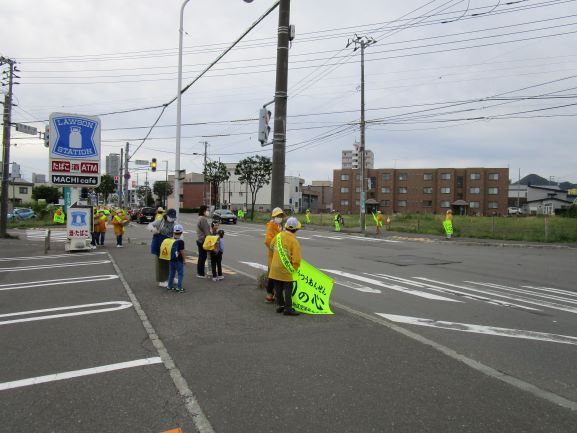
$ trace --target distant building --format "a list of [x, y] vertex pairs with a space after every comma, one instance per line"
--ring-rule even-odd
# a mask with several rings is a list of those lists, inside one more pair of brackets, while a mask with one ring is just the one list
[[115, 153], [110, 153], [112, 154], [107, 155], [105, 160], [105, 164], [106, 174], [112, 176], [119, 176], [120, 174], [120, 155]]
[[[477, 215], [507, 214], [509, 187], [509, 170], [505, 168], [466, 168], [398, 169], [383, 168], [366, 170], [366, 199], [371, 201], [376, 209], [388, 214], [397, 213], [444, 213], [451, 208], [456, 214]], [[360, 206], [360, 176], [357, 169], [340, 169], [333, 172], [333, 207], [341, 213], [358, 213]]]
[[[342, 150], [342, 169], [358, 169], [360, 166], [360, 151], [359, 153], [360, 144], [355, 142], [355, 150]], [[370, 150], [365, 149], [365, 169], [374, 169], [374, 153]]]
[[[22, 179], [10, 179], [8, 187], [8, 199], [10, 204], [11, 202], [12, 207], [16, 207], [25, 203], [30, 203], [32, 200], [32, 192], [34, 184], [26, 181]], [[1, 180], [0, 183], [1, 186]]]
[[40, 174], [32, 173], [32, 183], [37, 184], [45, 184], [46, 182], [46, 175], [44, 174]]
[[321, 212], [330, 212], [333, 207], [332, 203], [333, 189], [333, 185], [332, 181], [312, 181], [311, 185], [302, 186], [302, 206], [303, 210], [309, 209], [312, 213]]
[[554, 215], [556, 210], [566, 209], [572, 205], [573, 201], [568, 196], [568, 191], [562, 189], [558, 186], [543, 186], [529, 185], [527, 191], [527, 200], [526, 209], [530, 214], [545, 215]]

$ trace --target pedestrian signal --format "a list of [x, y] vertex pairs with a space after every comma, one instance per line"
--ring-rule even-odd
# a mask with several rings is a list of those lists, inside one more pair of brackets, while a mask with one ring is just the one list
[[151, 164], [151, 168], [152, 172], [156, 172], [157, 168], [157, 162], [156, 158], [152, 158]]

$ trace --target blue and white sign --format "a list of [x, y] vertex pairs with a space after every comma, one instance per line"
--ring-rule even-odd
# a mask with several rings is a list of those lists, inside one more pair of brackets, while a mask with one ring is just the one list
[[49, 118], [49, 175], [52, 185], [63, 186], [96, 188], [100, 183], [101, 159], [101, 123], [99, 117], [76, 114], [60, 113], [52, 113]]
[[71, 114], [53, 113], [50, 116], [50, 154], [51, 158], [71, 159], [94, 160], [100, 160], [100, 119], [96, 117], [90, 116]]

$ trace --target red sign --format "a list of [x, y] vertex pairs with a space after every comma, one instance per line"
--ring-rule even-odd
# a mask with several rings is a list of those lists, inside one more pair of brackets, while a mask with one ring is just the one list
[[84, 174], [84, 173], [89, 174], [98, 174], [99, 172], [99, 164], [94, 162], [82, 162], [80, 166], [80, 172]]
[[58, 172], [69, 173], [71, 169], [69, 161], [63, 161], [53, 160], [52, 163], [52, 171], [54, 172]]

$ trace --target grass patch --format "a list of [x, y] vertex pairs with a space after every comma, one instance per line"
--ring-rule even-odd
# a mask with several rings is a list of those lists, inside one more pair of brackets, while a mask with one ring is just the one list
[[[454, 237], [486, 239], [535, 242], [577, 242], [577, 218], [566, 218], [557, 216], [489, 217], [455, 216], [453, 220], [454, 230]], [[440, 236], [444, 235], [442, 223], [445, 215], [419, 214], [397, 214], [387, 216], [391, 221], [388, 230], [395, 232], [435, 235]], [[334, 227], [333, 214], [311, 214], [311, 224], [317, 226]], [[354, 215], [343, 215], [345, 221], [344, 228], [359, 228], [359, 215]], [[271, 218], [269, 213], [255, 213], [254, 222], [264, 224]], [[375, 226], [372, 216], [368, 214], [366, 220], [367, 231], [374, 232]], [[304, 224], [305, 214], [296, 214], [295, 216]]]

